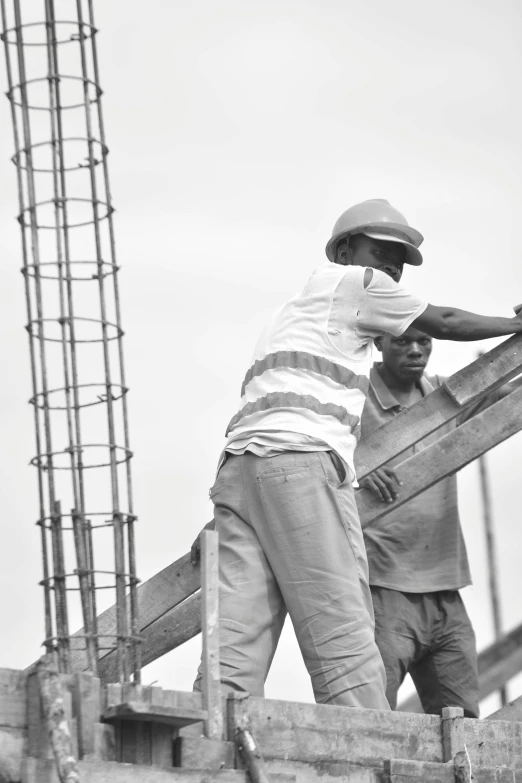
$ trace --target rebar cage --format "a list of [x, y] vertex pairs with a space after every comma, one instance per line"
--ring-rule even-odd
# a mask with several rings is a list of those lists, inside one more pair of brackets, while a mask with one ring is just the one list
[[[3, 34], [9, 98], [13, 123], [23, 261], [33, 393], [32, 398], [36, 437], [36, 455], [31, 461], [38, 473], [45, 615], [45, 647], [56, 654], [61, 672], [69, 672], [82, 651], [86, 667], [96, 673], [99, 658], [117, 649], [120, 681], [139, 680], [140, 668], [131, 461], [121, 319], [112, 207], [96, 45], [96, 31], [91, 0], [1, 0]], [[98, 604], [107, 604], [113, 590], [116, 604], [117, 632], [104, 634], [97, 624]], [[71, 635], [70, 621], [82, 617], [84, 630]]]

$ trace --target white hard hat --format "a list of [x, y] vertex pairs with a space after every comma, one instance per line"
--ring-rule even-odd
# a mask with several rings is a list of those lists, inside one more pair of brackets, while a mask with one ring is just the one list
[[400, 242], [405, 248], [405, 262], [412, 265], [421, 265], [423, 261], [422, 256], [418, 248], [423, 240], [423, 235], [409, 225], [404, 215], [383, 199], [373, 199], [362, 202], [351, 207], [342, 214], [336, 222], [333, 229], [331, 238], [325, 248], [326, 254], [330, 261], [335, 261], [336, 250], [339, 242], [350, 235], [361, 233], [373, 239]]

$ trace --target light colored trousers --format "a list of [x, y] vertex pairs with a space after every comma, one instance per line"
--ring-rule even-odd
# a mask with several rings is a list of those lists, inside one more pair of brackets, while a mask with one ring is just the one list
[[[228, 456], [211, 491], [220, 545], [220, 654], [221, 678], [225, 688], [261, 696], [287, 612], [291, 618], [317, 702], [387, 710], [385, 670], [374, 637], [374, 624], [366, 555], [353, 489], [348, 479], [342, 483], [329, 452], [288, 452], [269, 458], [261, 458], [247, 452], [240, 456]], [[201, 666], [195, 688], [200, 688]]]

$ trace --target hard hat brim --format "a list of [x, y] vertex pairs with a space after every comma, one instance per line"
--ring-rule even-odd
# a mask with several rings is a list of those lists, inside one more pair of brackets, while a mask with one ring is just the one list
[[390, 234], [385, 234], [378, 232], [363, 231], [364, 235], [377, 240], [390, 241], [399, 243], [403, 245], [405, 249], [405, 256], [404, 261], [411, 265], [420, 266], [423, 262], [423, 257], [417, 247], [410, 242]]
[[335, 257], [336, 247], [339, 242], [351, 235], [362, 233], [372, 238], [379, 239], [385, 241], [395, 241], [404, 245], [406, 252], [405, 262], [411, 265], [420, 266], [423, 262], [422, 255], [418, 249], [424, 238], [421, 233], [409, 226], [387, 222], [369, 224], [367, 225], [362, 225], [334, 235], [328, 242], [325, 249], [326, 254], [330, 261], [335, 262]]

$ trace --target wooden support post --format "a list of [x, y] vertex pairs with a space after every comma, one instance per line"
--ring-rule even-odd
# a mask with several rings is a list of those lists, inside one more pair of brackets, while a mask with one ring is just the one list
[[447, 762], [454, 760], [456, 755], [465, 749], [464, 728], [463, 722], [464, 716], [464, 709], [457, 707], [447, 707], [442, 709], [442, 740], [443, 760]]
[[464, 730], [464, 709], [456, 707], [448, 707], [442, 709], [442, 734], [443, 756], [444, 760], [454, 766], [455, 781], [458, 783], [471, 783], [472, 779], [471, 772], [471, 764], [469, 760], [469, 756], [466, 750]]
[[80, 783], [77, 763], [74, 757], [71, 735], [66, 720], [64, 702], [59, 676], [53, 664], [51, 656], [45, 656], [37, 666], [37, 675], [40, 691], [41, 703], [61, 783]]
[[219, 585], [218, 532], [205, 529], [201, 534], [201, 566], [202, 588], [202, 634], [203, 638], [202, 677], [203, 706], [208, 714], [205, 723], [205, 730], [207, 738], [221, 740], [223, 735], [223, 719], [221, 693], [219, 632]]
[[[492, 501], [486, 455], [481, 455], [478, 460], [483, 512], [484, 528], [486, 543], [486, 550], [488, 569], [490, 597], [495, 641], [499, 641], [502, 636], [502, 619], [499, 596], [499, 583], [496, 550], [496, 542], [495, 527], [493, 521]], [[499, 691], [502, 707], [508, 703], [507, 693], [507, 686], [503, 686]]]
[[89, 672], [79, 672], [74, 675], [72, 686], [73, 710], [77, 720], [78, 730], [78, 739], [79, 759], [91, 756], [97, 752], [98, 739], [96, 726], [100, 723], [101, 713], [101, 692], [99, 679]]

